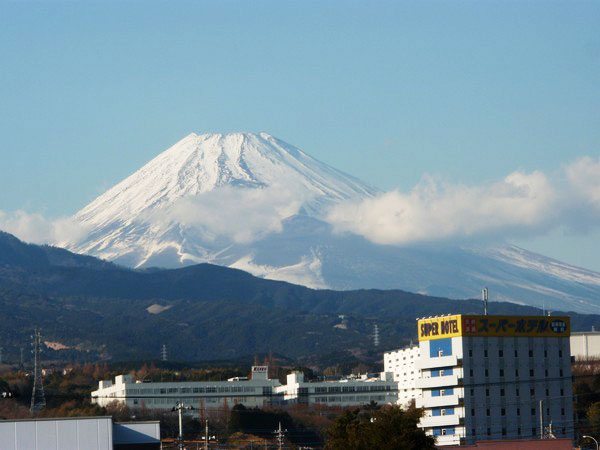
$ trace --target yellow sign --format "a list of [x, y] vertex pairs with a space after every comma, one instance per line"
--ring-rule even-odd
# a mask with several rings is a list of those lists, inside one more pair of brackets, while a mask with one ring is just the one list
[[462, 334], [462, 326], [461, 315], [452, 315], [454, 316], [433, 317], [435, 318], [422, 319], [418, 321], [418, 326], [419, 340], [427, 340], [438, 339], [461, 336]]
[[510, 316], [478, 315], [452, 315], [418, 320], [418, 328], [419, 340], [430, 340], [461, 336], [476, 336], [480, 337], [487, 336], [523, 337], [570, 337], [570, 318], [566, 316]]

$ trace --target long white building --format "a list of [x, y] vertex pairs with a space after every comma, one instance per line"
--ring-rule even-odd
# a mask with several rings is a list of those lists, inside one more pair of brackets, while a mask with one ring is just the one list
[[248, 407], [261, 407], [270, 403], [276, 387], [280, 386], [279, 380], [268, 379], [268, 368], [264, 366], [253, 366], [251, 379], [240, 377], [232, 378], [226, 381], [211, 381], [201, 382], [197, 381], [179, 382], [148, 382], [134, 381], [130, 375], [120, 375], [115, 378], [115, 382], [104, 380], [99, 382], [99, 388], [91, 393], [92, 402], [105, 407], [114, 401], [132, 408], [171, 409], [178, 401], [200, 410], [242, 404]]
[[525, 316], [493, 316], [453, 315], [418, 320], [420, 355], [415, 367], [421, 371], [421, 377], [416, 383], [416, 387], [422, 389], [422, 396], [416, 400], [416, 406], [425, 408], [425, 415], [419, 424], [429, 434], [435, 436], [437, 445], [451, 445], [470, 444], [480, 440], [534, 438], [546, 433], [552, 423], [552, 434], [557, 437], [573, 437], [572, 391], [569, 337], [571, 320], [567, 317]]
[[393, 373], [393, 380], [397, 383], [398, 397], [397, 403], [402, 406], [406, 407], [417, 398], [421, 396], [421, 389], [417, 388], [417, 381], [421, 376], [421, 370], [417, 368], [416, 364], [420, 356], [420, 349], [419, 345], [412, 345], [405, 348], [384, 353], [384, 373]]
[[91, 393], [92, 402], [104, 407], [114, 402], [133, 408], [170, 409], [178, 402], [182, 402], [199, 410], [242, 404], [248, 407], [261, 407], [272, 404], [293, 403], [322, 404], [344, 406], [367, 404], [373, 401], [382, 404], [394, 404], [397, 400], [397, 384], [393, 379], [392, 374], [382, 374], [378, 377], [361, 376], [357, 377], [348, 377], [333, 381], [305, 381], [302, 372], [293, 372], [287, 376], [287, 385], [282, 385], [278, 380], [268, 379], [268, 366], [253, 366], [251, 379], [238, 377], [223, 381], [197, 382], [148, 382], [134, 381], [130, 375], [117, 375], [114, 383], [109, 380], [100, 381], [98, 389]]
[[293, 372], [287, 375], [287, 384], [275, 388], [275, 392], [283, 396], [282, 400], [288, 403], [322, 404], [342, 406], [358, 405], [373, 402], [380, 404], [395, 404], [397, 400], [397, 385], [391, 373], [383, 373], [376, 377], [370, 377], [366, 375], [359, 377], [348, 377], [333, 381], [305, 381], [303, 372]]

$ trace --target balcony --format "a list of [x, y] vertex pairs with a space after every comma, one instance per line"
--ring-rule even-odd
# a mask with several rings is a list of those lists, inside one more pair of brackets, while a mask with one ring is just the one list
[[434, 416], [422, 417], [419, 424], [421, 428], [435, 427], [446, 426], [452, 426], [461, 425], [461, 421], [459, 416], [456, 414], [451, 415], [446, 415]]
[[436, 446], [455, 445], [461, 445], [461, 438], [459, 435], [455, 434], [453, 435], [445, 435], [435, 436], [435, 441]]
[[416, 369], [427, 369], [439, 367], [453, 367], [458, 366], [458, 358], [454, 355], [445, 356], [428, 358], [422, 357], [415, 362]]
[[435, 377], [423, 378], [415, 380], [415, 387], [422, 389], [442, 387], [449, 386], [457, 386], [459, 383], [459, 379], [457, 373], [452, 375], [441, 376]]
[[428, 408], [446, 406], [456, 406], [460, 404], [460, 400], [458, 394], [450, 395], [431, 397], [419, 397], [415, 399], [417, 409], [418, 408]]

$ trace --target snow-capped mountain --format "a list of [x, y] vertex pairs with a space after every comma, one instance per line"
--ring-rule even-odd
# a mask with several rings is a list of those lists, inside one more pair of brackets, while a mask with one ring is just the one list
[[75, 217], [87, 232], [82, 240], [56, 243], [77, 252], [90, 254], [133, 267], [174, 267], [201, 262], [208, 262], [238, 268], [266, 278], [282, 280], [317, 288], [351, 289], [364, 288], [393, 288], [455, 298], [476, 298], [483, 286], [489, 286], [492, 300], [504, 300], [552, 309], [600, 313], [600, 274], [575, 267], [511, 246], [466, 248], [454, 246], [397, 247], [374, 244], [359, 236], [335, 234], [326, 220], [329, 207], [343, 201], [374, 196], [378, 191], [357, 179], [316, 160], [300, 150], [267, 134], [234, 133], [230, 134], [191, 134], [161, 154], [78, 212]]
[[[183, 264], [218, 260], [223, 251], [233, 243], [245, 241], [264, 231], [278, 231], [281, 220], [300, 212], [321, 219], [333, 203], [373, 195], [376, 190], [357, 179], [316, 160], [300, 150], [265, 133], [198, 134], [192, 133], [159, 155], [133, 174], [104, 193], [76, 214], [76, 219], [89, 233], [79, 242], [63, 242], [57, 243], [78, 252], [90, 254], [136, 267], [154, 265], [171, 267]], [[226, 215], [226, 224], [218, 218]]]

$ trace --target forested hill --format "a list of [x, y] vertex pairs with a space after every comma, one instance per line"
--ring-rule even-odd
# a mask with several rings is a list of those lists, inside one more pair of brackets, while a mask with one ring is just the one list
[[[342, 350], [373, 351], [371, 335], [375, 323], [379, 326], [383, 349], [396, 348], [408, 342], [416, 333], [415, 318], [445, 313], [481, 313], [481, 302], [473, 300], [455, 300], [425, 296], [398, 290], [365, 290], [345, 291], [315, 290], [287, 283], [256, 278], [243, 271], [205, 264], [170, 270], [162, 269], [131, 270], [87, 256], [73, 254], [63, 249], [25, 244], [9, 234], [0, 232], [0, 313], [5, 318], [0, 323], [0, 331], [6, 354], [13, 357], [26, 343], [33, 326], [41, 326], [48, 341], [57, 342], [72, 349], [54, 352], [53, 357], [85, 351], [90, 358], [131, 359], [156, 356], [162, 344], [168, 344], [173, 358], [188, 359], [226, 358], [272, 350], [296, 358]], [[507, 303], [491, 303], [491, 313], [518, 314], [540, 314], [538, 309]], [[600, 326], [600, 317], [572, 314], [574, 329]]]

